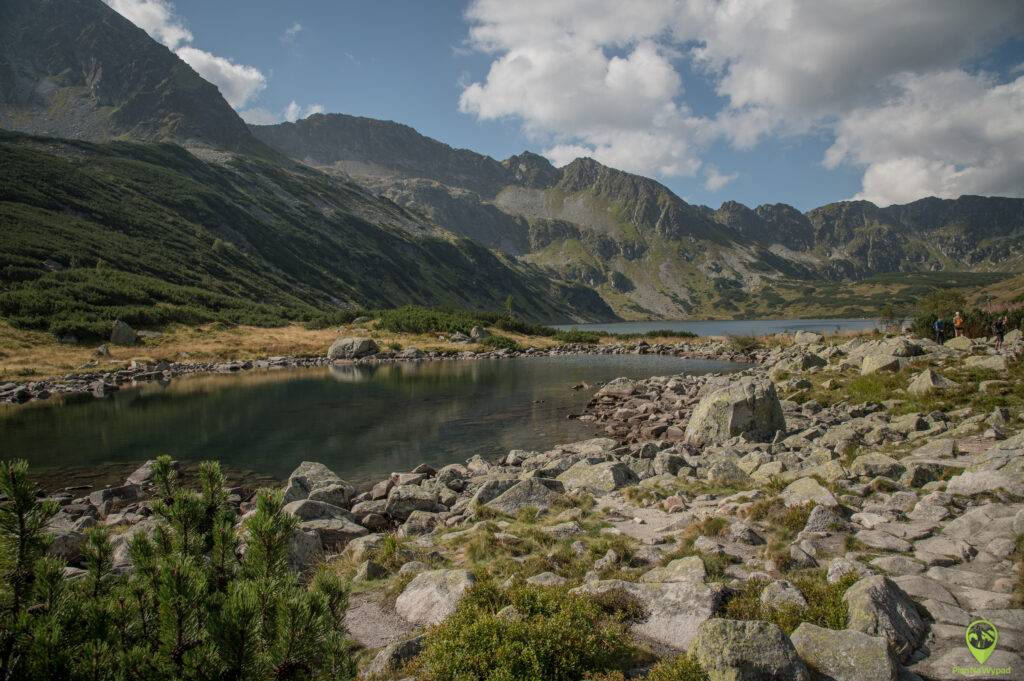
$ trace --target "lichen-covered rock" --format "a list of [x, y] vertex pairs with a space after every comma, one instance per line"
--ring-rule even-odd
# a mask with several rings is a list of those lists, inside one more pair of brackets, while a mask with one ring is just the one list
[[789, 639], [774, 623], [762, 621], [733, 620], [714, 618], [703, 623], [692, 641], [688, 651], [707, 673], [710, 681], [767, 681], [784, 678], [788, 681], [811, 681], [811, 676]]
[[812, 502], [820, 506], [834, 507], [838, 505], [835, 496], [814, 479], [809, 477], [803, 477], [789, 484], [781, 493], [784, 504], [788, 507], [800, 506]]
[[335, 340], [329, 348], [327, 354], [328, 358], [333, 360], [340, 359], [355, 359], [377, 354], [379, 351], [379, 347], [376, 342], [369, 338], [361, 337], [346, 337]]
[[908, 393], [918, 396], [926, 395], [934, 391], [952, 389], [959, 387], [959, 384], [938, 374], [930, 368], [923, 371], [912, 379], [907, 389]]
[[404, 522], [413, 511], [439, 512], [445, 509], [439, 503], [435, 492], [417, 485], [402, 485], [393, 488], [390, 492], [385, 507], [385, 512], [392, 517]]
[[290, 475], [286, 484], [283, 498], [286, 503], [307, 498], [341, 507], [347, 507], [355, 493], [355, 488], [321, 463], [315, 462], [303, 461]]
[[803, 608], [807, 607], [807, 602], [802, 593], [790, 582], [786, 580], [779, 580], [771, 583], [766, 586], [761, 593], [760, 600], [762, 604], [770, 608], [793, 607]]
[[424, 636], [418, 636], [411, 639], [392, 643], [381, 649], [373, 659], [360, 673], [360, 678], [370, 678], [374, 679], [381, 678], [398, 671], [404, 664], [419, 655], [422, 649]]
[[440, 569], [420, 573], [408, 584], [396, 600], [395, 609], [400, 616], [411, 623], [424, 626], [438, 623], [453, 613], [467, 590], [475, 583], [475, 578], [469, 571]]
[[641, 576], [639, 581], [647, 583], [664, 583], [688, 581], [702, 583], [706, 577], [706, 570], [702, 559], [698, 556], [689, 556], [673, 560], [663, 567], [654, 568]]
[[900, 371], [902, 364], [900, 358], [893, 355], [885, 354], [872, 354], [864, 357], [861, 366], [861, 375], [867, 375], [879, 372], [896, 372]]
[[822, 678], [846, 681], [896, 681], [899, 677], [899, 670], [889, 651], [885, 638], [871, 636], [855, 630], [833, 630], [822, 628], [804, 621], [793, 633], [790, 638], [799, 656], [810, 670]]
[[580, 489], [594, 493], [601, 494], [610, 492], [630, 484], [638, 483], [637, 475], [627, 466], [620, 462], [606, 462], [591, 464], [584, 461], [580, 461], [558, 476], [557, 480], [563, 484], [566, 489]]
[[631, 630], [637, 635], [652, 640], [675, 650], [686, 650], [697, 632], [699, 625], [714, 616], [720, 607], [724, 596], [724, 591], [719, 585], [706, 585], [695, 580], [661, 583], [637, 583], [620, 580], [601, 580], [586, 583], [572, 590], [574, 594], [597, 594], [619, 591], [625, 592], [638, 600], [644, 611], [644, 617], [631, 625]]
[[886, 576], [871, 576], [858, 581], [847, 590], [844, 596], [849, 612], [848, 628], [873, 636], [882, 636], [887, 642], [890, 650], [898, 660], [905, 661], [922, 640], [928, 628], [910, 597]]
[[565, 498], [560, 492], [563, 487], [561, 482], [554, 480], [542, 481], [536, 478], [531, 478], [517, 483], [491, 501], [487, 502], [487, 506], [503, 513], [514, 515], [524, 508], [534, 508], [545, 513], [553, 504]]
[[695, 408], [685, 431], [685, 440], [699, 444], [720, 443], [742, 433], [758, 441], [769, 441], [778, 430], [785, 430], [785, 419], [773, 382], [763, 378], [744, 377], [703, 397]]
[[850, 472], [855, 475], [873, 478], [878, 476], [896, 479], [903, 473], [904, 467], [897, 461], [891, 457], [880, 453], [867, 453], [856, 458], [850, 465]]

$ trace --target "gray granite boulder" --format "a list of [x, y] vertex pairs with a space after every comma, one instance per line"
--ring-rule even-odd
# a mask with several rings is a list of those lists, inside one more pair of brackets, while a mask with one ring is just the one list
[[688, 652], [708, 674], [711, 681], [766, 681], [784, 678], [788, 681], [811, 681], [811, 676], [788, 637], [774, 623], [761, 621], [732, 620], [715, 618], [705, 621], [700, 627], [689, 648]]
[[853, 630], [834, 630], [822, 628], [804, 621], [791, 635], [791, 641], [799, 656], [810, 670], [820, 678], [847, 681], [898, 681], [899, 669], [889, 652], [885, 638], [872, 636]]
[[769, 441], [777, 431], [786, 429], [784, 416], [773, 382], [762, 378], [744, 377], [731, 383], [727, 386], [704, 396], [693, 411], [685, 432], [685, 440], [698, 444], [711, 444], [720, 443], [738, 435], [744, 434], [757, 441]]
[[451, 570], [440, 569], [420, 573], [408, 584], [396, 600], [395, 610], [402, 618], [413, 624], [423, 626], [439, 623], [454, 612], [465, 593], [475, 582], [474, 576], [466, 570]]

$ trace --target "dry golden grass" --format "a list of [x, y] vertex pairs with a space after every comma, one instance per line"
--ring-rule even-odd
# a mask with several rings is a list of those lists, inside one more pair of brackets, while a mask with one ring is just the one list
[[[434, 335], [397, 334], [378, 330], [371, 325], [347, 326], [318, 330], [309, 330], [299, 325], [271, 328], [209, 324], [196, 327], [177, 326], [169, 328], [160, 337], [147, 339], [139, 346], [121, 347], [108, 344], [112, 356], [100, 359], [94, 355], [95, 346], [60, 345], [51, 334], [17, 329], [4, 322], [0, 322], [0, 381], [24, 381], [64, 375], [81, 369], [91, 361], [99, 362], [95, 370], [115, 370], [123, 367], [133, 359], [197, 362], [254, 359], [276, 356], [319, 356], [325, 354], [332, 341], [340, 336], [371, 336], [383, 349], [396, 345], [402, 348], [416, 347], [424, 351], [448, 351], [477, 350], [480, 346], [449, 343]], [[498, 332], [515, 340], [524, 347], [553, 347], [560, 344], [553, 339]]]
[[[371, 336], [383, 349], [416, 347], [424, 351], [450, 351], [479, 350], [481, 346], [450, 343], [434, 334], [398, 334], [377, 329], [373, 323], [309, 330], [299, 325], [271, 328], [248, 326], [229, 326], [217, 323], [193, 327], [177, 326], [167, 328], [160, 337], [147, 339], [136, 347], [121, 347], [107, 344], [112, 356], [100, 359], [94, 355], [95, 346], [63, 345], [48, 333], [16, 329], [0, 320], [0, 381], [25, 381], [59, 376], [85, 369], [88, 362], [98, 362], [89, 370], [104, 371], [121, 369], [133, 359], [198, 362], [255, 359], [277, 356], [321, 356], [338, 336]], [[552, 338], [522, 335], [490, 329], [494, 333], [511, 338], [523, 347], [549, 348], [559, 346], [560, 342]], [[715, 337], [682, 338], [652, 336], [643, 338], [648, 342], [670, 345], [681, 342], [697, 344], [715, 342]], [[791, 343], [786, 337], [766, 336], [759, 339], [763, 346]], [[601, 344], [624, 342], [613, 337], [604, 337]], [[636, 343], [641, 339], [630, 339], [627, 343]]]

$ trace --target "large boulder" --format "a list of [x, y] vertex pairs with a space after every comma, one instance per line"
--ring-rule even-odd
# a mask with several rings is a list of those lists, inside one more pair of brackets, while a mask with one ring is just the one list
[[926, 395], [934, 391], [952, 389], [959, 387], [959, 384], [942, 376], [930, 368], [923, 371], [912, 379], [907, 389], [910, 394], [918, 396]]
[[465, 593], [475, 582], [474, 576], [466, 570], [451, 570], [439, 569], [420, 573], [409, 583], [398, 597], [395, 604], [395, 610], [403, 618], [413, 624], [421, 626], [437, 624], [454, 612]]
[[968, 351], [972, 349], [974, 344], [973, 341], [965, 336], [958, 336], [945, 341], [944, 346], [951, 349], [961, 351]]
[[346, 337], [335, 340], [328, 349], [327, 355], [329, 359], [355, 359], [377, 354], [379, 351], [379, 347], [373, 339], [362, 337]]
[[562, 483], [554, 480], [542, 481], [536, 478], [530, 478], [517, 483], [494, 499], [487, 503], [488, 507], [510, 515], [514, 515], [524, 508], [532, 507], [542, 512], [548, 511], [550, 507], [564, 497], [559, 493], [563, 487]]
[[899, 670], [889, 651], [885, 638], [870, 636], [859, 631], [849, 630], [840, 631], [822, 628], [804, 621], [793, 633], [790, 638], [795, 649], [808, 668], [820, 678], [847, 681], [898, 681]]
[[305, 499], [288, 503], [283, 507], [282, 511], [300, 518], [299, 529], [308, 532], [315, 532], [323, 548], [330, 551], [341, 551], [351, 540], [368, 534], [368, 529], [354, 522], [350, 514], [342, 508], [318, 501]]
[[402, 485], [393, 488], [390, 492], [385, 507], [385, 513], [399, 520], [405, 521], [413, 511], [439, 512], [445, 510], [439, 503], [436, 493], [417, 485]]
[[793, 343], [796, 345], [809, 345], [819, 343], [823, 341], [823, 335], [814, 332], [804, 331], [797, 331], [793, 337]]
[[769, 441], [778, 430], [785, 430], [785, 421], [780, 403], [773, 382], [762, 378], [744, 377], [703, 397], [692, 414], [685, 432], [685, 440], [697, 444], [717, 444], [743, 433], [759, 441]]
[[894, 355], [880, 353], [876, 353], [865, 356], [862, 361], [861, 368], [861, 375], [867, 375], [880, 372], [899, 372], [902, 366], [901, 359]]
[[716, 585], [705, 585], [698, 579], [683, 579], [679, 581], [660, 583], [638, 583], [621, 580], [603, 580], [586, 583], [572, 590], [572, 593], [583, 594], [625, 593], [635, 598], [643, 608], [644, 616], [630, 626], [634, 634], [679, 651], [687, 649], [701, 624], [714, 616], [720, 607], [724, 597], [724, 590]]
[[348, 506], [356, 492], [355, 488], [321, 463], [304, 461], [289, 476], [284, 492], [284, 499], [285, 503], [305, 499], [310, 499], [341, 507]]
[[800, 506], [813, 502], [819, 506], [836, 507], [838, 503], [833, 494], [812, 477], [803, 477], [789, 484], [780, 494], [786, 507]]
[[120, 320], [116, 320], [113, 324], [110, 336], [110, 342], [116, 345], [131, 346], [136, 344], [138, 339], [138, 334], [132, 327]]
[[964, 361], [965, 368], [970, 368], [983, 369], [1000, 372], [1007, 371], [1007, 361], [1005, 355], [977, 355], [968, 357]]
[[703, 622], [689, 648], [689, 653], [707, 673], [710, 681], [769, 681], [777, 679], [791, 681], [811, 681], [811, 676], [789, 639], [774, 623], [754, 620], [732, 620], [716, 618]]
[[848, 629], [861, 632], [870, 636], [878, 636], [885, 639], [891, 652], [899, 661], [905, 661], [921, 642], [927, 631], [927, 625], [920, 615], [914, 603], [903, 590], [887, 577], [878, 575], [864, 578], [852, 585], [843, 596], [849, 611]]
[[580, 461], [558, 476], [557, 480], [563, 484], [566, 489], [580, 489], [598, 494], [607, 493], [638, 482], [636, 474], [627, 466], [620, 462], [603, 462], [595, 464]]

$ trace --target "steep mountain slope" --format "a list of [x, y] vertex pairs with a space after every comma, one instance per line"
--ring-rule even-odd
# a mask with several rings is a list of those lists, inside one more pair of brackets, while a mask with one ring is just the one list
[[[753, 315], [783, 312], [817, 285], [825, 292], [836, 282], [896, 273], [947, 271], [1009, 272], [1024, 267], [1024, 200], [965, 196], [955, 200], [926, 199], [904, 206], [878, 207], [866, 202], [840, 202], [803, 213], [783, 203], [752, 208], [728, 201], [717, 210], [688, 204], [656, 181], [606, 167], [591, 159], [580, 159], [556, 169], [544, 158], [528, 152], [500, 162], [466, 150], [455, 150], [397, 123], [333, 114], [285, 125], [252, 127], [254, 135], [287, 156], [329, 171], [342, 171], [398, 203], [428, 215], [442, 226], [538, 265], [555, 275], [593, 287], [621, 314], [628, 317]], [[861, 287], [874, 292], [865, 309], [877, 307], [878, 286]], [[827, 311], [828, 297], [820, 298]]]
[[100, 145], [0, 133], [0, 296], [0, 314], [23, 326], [82, 336], [102, 334], [116, 316], [142, 326], [216, 319], [254, 323], [274, 323], [353, 305], [384, 307], [413, 303], [498, 310], [510, 294], [518, 310], [535, 320], [601, 319], [615, 317], [594, 292], [554, 282], [537, 269], [499, 256], [470, 241], [448, 235], [397, 205], [379, 199], [360, 187], [299, 166], [288, 168], [244, 155], [226, 163], [208, 163], [177, 146], [118, 143]]
[[253, 153], [266, 153], [265, 147], [252, 138], [246, 127], [216, 89], [170, 51], [99, 0], [0, 0], [0, 127], [40, 135], [99, 141], [121, 138], [149, 141], [166, 141]]
[[[421, 212], [413, 212], [342, 177], [326, 174], [292, 161], [257, 140], [216, 89], [171, 52], [98, 0], [0, 0], [0, 127], [31, 134], [0, 133], [0, 314], [19, 325], [79, 336], [104, 334], [115, 317], [144, 327], [167, 322], [213, 320], [277, 323], [353, 306], [392, 306], [411, 303], [497, 310], [511, 295], [518, 310], [535, 320], [614, 319], [614, 313], [592, 290], [552, 279], [551, 274], [446, 231]], [[491, 161], [495, 174], [507, 171]]]

